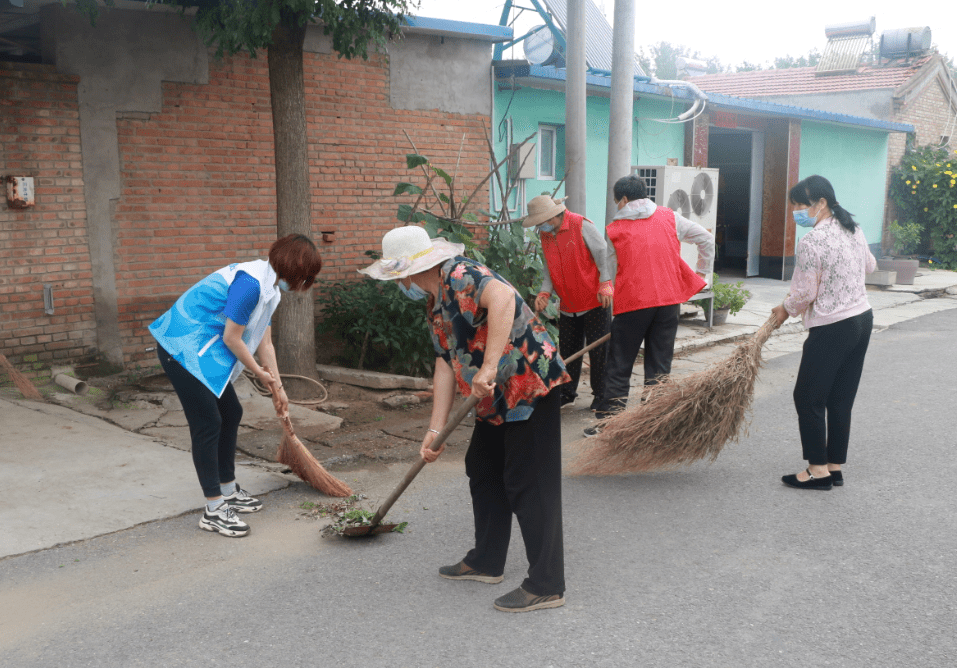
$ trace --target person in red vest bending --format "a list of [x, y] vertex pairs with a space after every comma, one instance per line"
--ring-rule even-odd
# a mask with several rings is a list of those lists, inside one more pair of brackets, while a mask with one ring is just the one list
[[[659, 377], [670, 373], [679, 318], [680, 304], [688, 300], [704, 288], [714, 260], [714, 236], [704, 228], [667, 208], [658, 206], [648, 198], [646, 183], [636, 175], [629, 175], [616, 181], [613, 192], [618, 212], [606, 227], [609, 267], [615, 274], [614, 316], [606, 366], [605, 393], [596, 414], [599, 419], [604, 419], [625, 408], [629, 394], [631, 373], [639, 350], [644, 343], [644, 385], [654, 385]], [[679, 254], [682, 240], [698, 245], [697, 271], [691, 269]], [[597, 435], [599, 426], [585, 428], [585, 436]]]
[[[528, 202], [528, 217], [523, 222], [523, 227], [536, 229], [540, 236], [546, 268], [543, 281], [535, 300], [535, 312], [545, 309], [552, 294], [556, 293], [560, 298], [559, 339], [560, 356], [566, 358], [609, 332], [610, 317], [609, 308], [612, 304], [613, 290], [607, 265], [605, 240], [592, 222], [581, 215], [568, 211], [564, 203], [565, 198], [554, 200], [547, 195], [539, 195]], [[594, 398], [591, 405], [592, 410], [597, 409], [604, 391], [604, 372], [607, 344], [603, 344], [589, 352], [591, 385]], [[576, 399], [582, 364], [581, 357], [566, 366], [572, 381], [561, 386], [561, 406], [573, 403]]]

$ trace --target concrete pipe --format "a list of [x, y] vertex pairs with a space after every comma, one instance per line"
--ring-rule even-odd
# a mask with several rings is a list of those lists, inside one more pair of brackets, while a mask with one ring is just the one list
[[83, 381], [73, 377], [63, 374], [59, 374], [53, 379], [57, 384], [65, 388], [78, 395], [85, 395], [88, 390], [88, 385]]

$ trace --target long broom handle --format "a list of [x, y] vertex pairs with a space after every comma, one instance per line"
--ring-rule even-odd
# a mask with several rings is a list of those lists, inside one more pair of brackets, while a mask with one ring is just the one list
[[609, 333], [586, 346], [579, 351], [564, 359], [565, 365], [583, 356], [584, 354], [608, 341], [611, 337], [611, 333]]
[[[396, 501], [404, 492], [425, 465], [425, 460], [421, 458], [412, 465], [407, 473], [384, 502], [380, 506], [373, 518], [369, 529], [377, 527]], [[480, 400], [472, 394], [451, 414], [444, 427], [435, 437], [429, 447], [434, 451], [438, 450], [452, 432]], [[594, 348], [609, 340], [611, 335], [609, 333], [585, 347], [576, 353], [565, 359], [566, 363], [573, 361]]]
[[[373, 518], [369, 530], [378, 526], [391, 507], [411, 483], [427, 462], [420, 457], [412, 466], [387, 499], [380, 506]], [[450, 416], [445, 425], [436, 436], [429, 446], [431, 450], [437, 451], [452, 432], [480, 400], [474, 395], [470, 395]]]

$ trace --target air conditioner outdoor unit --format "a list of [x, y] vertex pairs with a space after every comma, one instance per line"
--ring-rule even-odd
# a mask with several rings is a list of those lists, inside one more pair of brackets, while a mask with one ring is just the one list
[[[657, 205], [666, 207], [703, 227], [714, 235], [716, 226], [718, 181], [719, 173], [718, 168], [706, 168], [671, 166], [632, 166], [632, 173], [644, 179], [648, 187], [649, 196]], [[696, 268], [698, 253], [697, 245], [681, 243], [681, 256], [692, 269]]]

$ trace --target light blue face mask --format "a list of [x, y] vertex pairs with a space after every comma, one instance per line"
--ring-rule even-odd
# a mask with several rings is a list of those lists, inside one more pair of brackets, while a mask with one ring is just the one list
[[418, 301], [423, 299], [429, 294], [416, 284], [414, 282], [410, 282], [410, 287], [407, 289], [400, 279], [398, 283], [399, 288], [405, 296], [414, 301]]
[[280, 290], [284, 292], [290, 291], [290, 286], [285, 279], [279, 279], [277, 284]]
[[796, 224], [801, 227], [813, 227], [816, 223], [816, 216], [812, 218], [807, 211], [810, 209], [794, 210], [793, 215]]
[[555, 226], [547, 223], [543, 223], [538, 226], [539, 232], [543, 232], [548, 233], [555, 231]]

